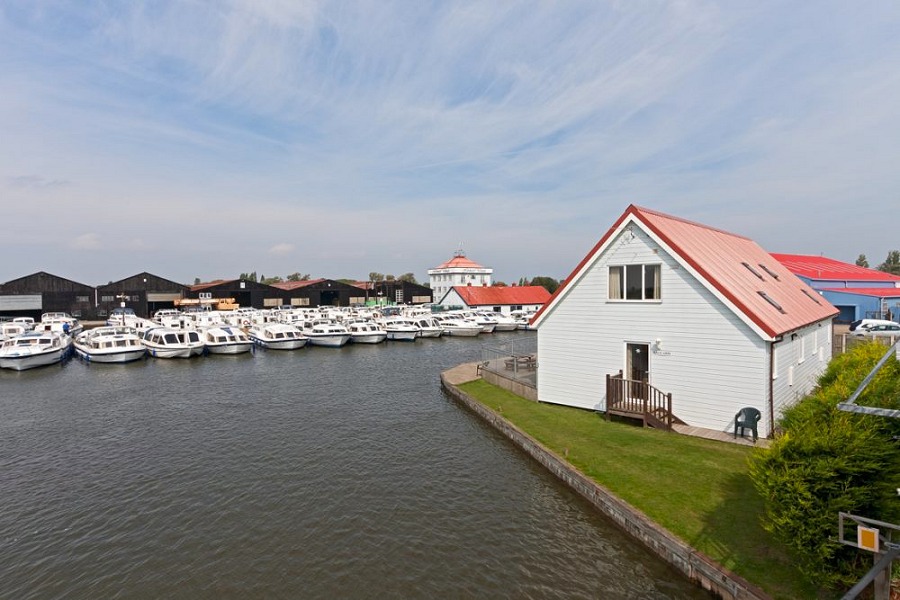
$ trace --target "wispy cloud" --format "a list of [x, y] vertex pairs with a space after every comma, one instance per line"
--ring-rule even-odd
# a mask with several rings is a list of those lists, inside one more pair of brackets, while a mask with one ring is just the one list
[[95, 233], [85, 233], [73, 239], [71, 243], [71, 248], [78, 250], [95, 250], [103, 248], [99, 235]]
[[[878, 220], [865, 241], [844, 234], [843, 225], [859, 212], [888, 214], [900, 191], [898, 171], [900, 116], [894, 106], [900, 87], [899, 6], [884, 3], [864, 10], [838, 2], [790, 5], [765, 1], [739, 6], [694, 0], [646, 5], [614, 2], [418, 3], [365, 0], [353, 3], [234, 0], [220, 3], [163, 2], [77, 5], [39, 0], [0, 6], [0, 132], [0, 177], [7, 182], [4, 201], [20, 219], [39, 201], [88, 213], [125, 274], [153, 266], [167, 277], [184, 280], [247, 270], [357, 277], [370, 271], [423, 273], [449, 256], [463, 236], [473, 258], [493, 266], [502, 280], [543, 273], [563, 276], [631, 201], [747, 234], [775, 251], [820, 252], [851, 260], [862, 251], [877, 257], [896, 245], [889, 219]], [[19, 269], [49, 269], [62, 255], [53, 245], [33, 251]], [[73, 268], [97, 271], [109, 267], [71, 257]], [[52, 224], [59, 240], [67, 226]]]

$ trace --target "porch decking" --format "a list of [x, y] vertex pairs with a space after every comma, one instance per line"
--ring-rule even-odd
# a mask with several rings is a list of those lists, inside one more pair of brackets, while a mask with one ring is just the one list
[[644, 381], [625, 379], [621, 371], [616, 375], [606, 375], [606, 386], [607, 420], [612, 415], [641, 420], [645, 427], [650, 426], [656, 428], [672, 431], [675, 424], [685, 424], [672, 413], [672, 393], [667, 394]]

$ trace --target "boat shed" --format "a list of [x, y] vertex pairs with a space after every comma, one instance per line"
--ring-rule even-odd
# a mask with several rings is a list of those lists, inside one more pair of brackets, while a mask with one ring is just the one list
[[367, 298], [367, 291], [361, 288], [334, 280], [321, 278], [312, 280], [298, 281], [289, 281], [272, 284], [276, 288], [281, 290], [285, 300], [284, 304], [299, 308], [308, 307], [365, 305]]
[[66, 312], [77, 318], [84, 319], [92, 319], [96, 317], [96, 289], [92, 286], [77, 282], [41, 271], [36, 273], [8, 281], [0, 289], [0, 315], [9, 316], [28, 316], [38, 320], [45, 312]]
[[185, 294], [185, 298], [205, 300], [233, 298], [235, 303], [241, 307], [250, 307], [259, 309], [279, 307], [285, 303], [283, 291], [276, 287], [244, 279], [235, 279], [233, 280], [217, 280], [198, 284], [190, 286]]
[[448, 291], [441, 300], [439, 304], [444, 307], [449, 308], [456, 307], [485, 309], [508, 315], [515, 310], [529, 312], [536, 312], [551, 298], [550, 294], [543, 286], [493, 286], [489, 287], [473, 286], [454, 286]]
[[831, 357], [833, 306], [749, 238], [631, 204], [595, 245], [531, 322], [538, 332], [537, 400], [641, 419], [647, 425], [676, 429], [692, 427], [731, 433], [736, 415], [746, 407], [760, 412], [759, 434], [771, 435], [783, 409], [812, 390]]
[[368, 281], [357, 281], [352, 284], [364, 291], [367, 304], [402, 304], [419, 305], [433, 302], [432, 288], [412, 282], [399, 280], [385, 280], [376, 282]]
[[188, 286], [145, 272], [97, 287], [98, 297], [98, 303], [97, 312], [99, 317], [107, 317], [115, 308], [124, 307], [133, 309], [136, 315], [143, 318], [150, 318], [157, 310], [174, 308], [176, 301], [184, 297]]
[[858, 319], [869, 318], [887, 319], [900, 322], [900, 276], [820, 256], [785, 254], [772, 254], [775, 258], [837, 308], [841, 312], [835, 322], [848, 323]]

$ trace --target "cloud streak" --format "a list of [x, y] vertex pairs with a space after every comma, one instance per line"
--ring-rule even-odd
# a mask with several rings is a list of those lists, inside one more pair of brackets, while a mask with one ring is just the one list
[[[888, 219], [880, 220], [864, 241], [846, 236], [841, 226], [861, 211], [883, 215], [895, 205], [900, 185], [896, 163], [900, 117], [892, 104], [900, 91], [899, 8], [885, 3], [860, 12], [835, 1], [808, 7], [762, 2], [737, 8], [699, 0], [650, 4], [604, 2], [542, 3], [268, 2], [235, 0], [213, 4], [176, 1], [81, 7], [41, 1], [0, 6], [0, 131], [0, 175], [7, 183], [4, 200], [13, 215], [27, 218], [34, 203], [88, 213], [105, 246], [120, 249], [107, 265], [89, 259], [90, 238], [64, 258], [55, 241], [35, 248], [17, 269], [50, 270], [101, 280], [154, 268], [164, 277], [187, 281], [248, 271], [358, 277], [370, 272], [415, 272], [420, 281], [465, 238], [469, 254], [508, 281], [530, 274], [564, 276], [631, 201], [748, 235], [773, 251], [822, 252], [849, 261], [862, 252], [878, 258], [897, 245]], [[50, 239], [65, 239], [66, 225], [50, 224]], [[0, 281], [23, 275], [18, 271], [0, 274]]]

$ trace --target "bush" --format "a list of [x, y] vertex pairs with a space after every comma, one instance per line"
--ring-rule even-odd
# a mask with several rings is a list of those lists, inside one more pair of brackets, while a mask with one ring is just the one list
[[[871, 556], [838, 542], [838, 511], [895, 522], [898, 515], [896, 488], [900, 487], [900, 448], [893, 438], [900, 433], [900, 420], [839, 411], [835, 405], [847, 399], [884, 354], [885, 346], [866, 343], [833, 360], [812, 393], [785, 412], [780, 422], [782, 433], [769, 448], [756, 450], [750, 458], [750, 475], [766, 504], [763, 526], [791, 550], [804, 574], [812, 581], [834, 587], [851, 585], [871, 567]], [[900, 362], [890, 359], [856, 403], [861, 405], [900, 408]]]

